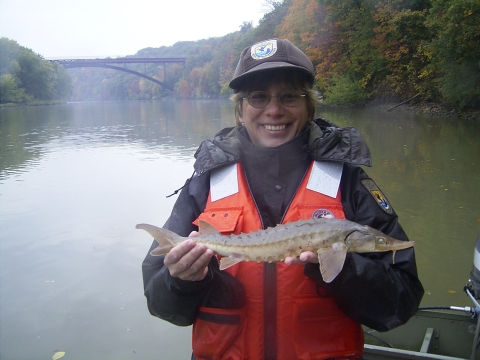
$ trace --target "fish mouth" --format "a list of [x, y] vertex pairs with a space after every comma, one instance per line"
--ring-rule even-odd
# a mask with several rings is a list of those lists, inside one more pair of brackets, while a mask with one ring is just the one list
[[263, 124], [264, 128], [269, 131], [280, 131], [284, 130], [287, 126], [287, 124], [277, 125], [273, 125]]

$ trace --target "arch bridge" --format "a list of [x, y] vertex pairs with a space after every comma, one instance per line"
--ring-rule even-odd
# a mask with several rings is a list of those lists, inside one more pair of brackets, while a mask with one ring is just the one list
[[[109, 58], [103, 59], [68, 59], [48, 60], [51, 62], [57, 62], [65, 68], [88, 67], [99, 67], [112, 69], [129, 73], [142, 77], [160, 85], [169, 90], [174, 91], [172, 87], [163, 82], [158, 80], [143, 73], [126, 68], [127, 64], [136, 64], [141, 63], [145, 64], [150, 63], [156, 63], [163, 64], [164, 74], [164, 79], [166, 79], [166, 69], [165, 67], [167, 63], [185, 63], [186, 58], [117, 58], [113, 59]], [[117, 65], [123, 65], [123, 67]]]

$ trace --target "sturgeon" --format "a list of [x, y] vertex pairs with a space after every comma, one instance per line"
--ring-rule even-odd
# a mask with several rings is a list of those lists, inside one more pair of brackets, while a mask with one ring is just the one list
[[[304, 250], [318, 253], [319, 267], [323, 280], [328, 283], [334, 280], [343, 268], [347, 252], [364, 253], [393, 251], [393, 262], [396, 251], [412, 247], [416, 242], [398, 240], [366, 225], [360, 225], [350, 220], [321, 218], [315, 219], [301, 220], [280, 225], [275, 227], [248, 233], [223, 235], [207, 222], [199, 220], [199, 230], [198, 235], [189, 239], [204, 245], [222, 257], [220, 261], [220, 269], [224, 270], [242, 261], [269, 262], [282, 261], [287, 257], [298, 257]], [[159, 246], [151, 251], [151, 255], [156, 256], [168, 253], [174, 246], [189, 238], [181, 236], [171, 231], [148, 224], [138, 224], [135, 228], [145, 230], [158, 242]]]

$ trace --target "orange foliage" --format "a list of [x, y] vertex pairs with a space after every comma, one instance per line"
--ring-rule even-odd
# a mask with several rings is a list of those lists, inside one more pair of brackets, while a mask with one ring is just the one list
[[177, 86], [178, 92], [181, 98], [186, 99], [191, 97], [192, 90], [189, 84], [185, 79], [181, 79], [177, 84]]

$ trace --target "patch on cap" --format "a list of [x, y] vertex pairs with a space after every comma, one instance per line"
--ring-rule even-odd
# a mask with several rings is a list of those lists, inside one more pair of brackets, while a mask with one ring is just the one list
[[276, 53], [277, 49], [277, 40], [269, 40], [253, 45], [251, 48], [251, 57], [256, 60], [261, 60], [269, 57], [274, 55]]
[[380, 207], [380, 208], [388, 214], [391, 215], [393, 214], [393, 210], [387, 199], [372, 179], [364, 179], [362, 180], [361, 181], [362, 185], [368, 190], [376, 202]]

